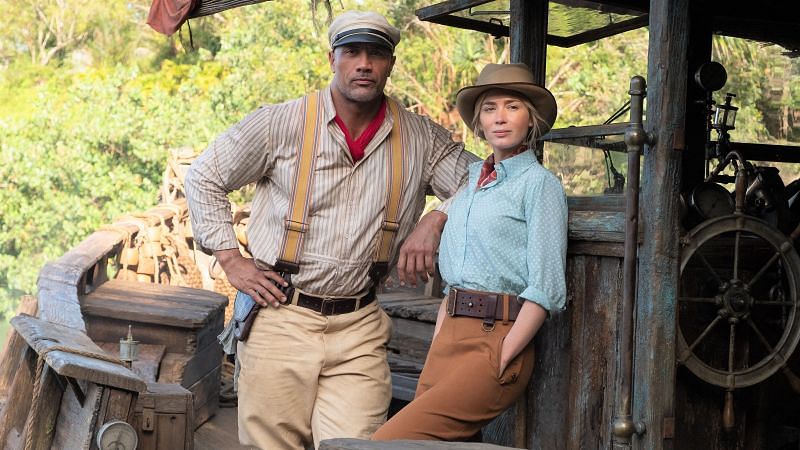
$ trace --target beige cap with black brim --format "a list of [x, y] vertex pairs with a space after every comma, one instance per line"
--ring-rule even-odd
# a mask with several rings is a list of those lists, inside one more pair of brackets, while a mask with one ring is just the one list
[[393, 51], [400, 40], [400, 30], [390, 25], [382, 15], [372, 12], [348, 11], [336, 17], [330, 25], [328, 34], [330, 44], [332, 49], [343, 45], [355, 43], [368, 43], [378, 45]]
[[546, 133], [551, 128], [557, 117], [557, 106], [555, 98], [550, 91], [534, 82], [533, 75], [529, 68], [523, 64], [488, 64], [480, 73], [474, 85], [462, 88], [457, 94], [456, 103], [457, 108], [463, 120], [471, 129], [475, 112], [475, 103], [482, 94], [493, 89], [500, 89], [515, 92], [529, 99], [543, 119], [539, 124], [541, 134]]

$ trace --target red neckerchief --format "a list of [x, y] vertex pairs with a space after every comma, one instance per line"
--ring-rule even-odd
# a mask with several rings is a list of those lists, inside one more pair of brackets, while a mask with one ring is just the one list
[[[497, 178], [497, 173], [495, 169], [495, 163], [494, 152], [483, 163], [477, 183], [477, 189], [481, 188], [496, 180]], [[519, 154], [527, 149], [527, 146], [521, 145], [508, 157], [511, 157]]]
[[344, 134], [350, 152], [354, 162], [356, 162], [363, 158], [365, 150], [367, 146], [375, 135], [380, 127], [383, 123], [386, 115], [386, 100], [385, 97], [378, 112], [361, 135], [356, 139], [352, 139], [345, 124], [337, 114], [334, 119], [337, 124]]

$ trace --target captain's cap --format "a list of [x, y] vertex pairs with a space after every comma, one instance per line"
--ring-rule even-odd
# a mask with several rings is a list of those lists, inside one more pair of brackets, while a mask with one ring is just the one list
[[385, 17], [375, 12], [347, 11], [336, 17], [330, 25], [328, 33], [329, 41], [332, 49], [342, 45], [353, 43], [370, 43], [380, 45], [387, 48], [393, 52], [395, 47], [400, 42], [400, 31], [388, 23]]

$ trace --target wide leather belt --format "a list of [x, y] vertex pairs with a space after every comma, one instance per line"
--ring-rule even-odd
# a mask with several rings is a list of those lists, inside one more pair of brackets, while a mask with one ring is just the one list
[[312, 310], [323, 315], [336, 315], [350, 313], [358, 310], [372, 303], [376, 299], [375, 289], [371, 289], [368, 293], [359, 298], [354, 298], [350, 297], [342, 298], [321, 297], [309, 295], [301, 292], [299, 290], [295, 290], [291, 304]]
[[468, 290], [451, 288], [447, 299], [447, 313], [452, 316], [464, 316], [484, 319], [484, 325], [493, 327], [495, 320], [514, 321], [517, 317], [524, 301], [513, 295]]

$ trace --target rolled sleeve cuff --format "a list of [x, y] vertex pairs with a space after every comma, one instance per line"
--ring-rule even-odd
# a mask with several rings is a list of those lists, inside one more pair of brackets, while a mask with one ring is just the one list
[[227, 229], [217, 230], [213, 231], [209, 230], [207, 234], [203, 233], [196, 233], [207, 236], [199, 242], [201, 246], [211, 251], [224, 250], [236, 248], [239, 248], [239, 244], [234, 230], [231, 228]]
[[548, 295], [544, 291], [532, 286], [528, 286], [519, 296], [519, 297], [537, 304], [543, 308], [547, 312], [548, 318], [553, 310], [558, 310], [562, 309], [555, 306]]
[[456, 196], [452, 196], [444, 201], [437, 207], [436, 206], [435, 211], [438, 211], [443, 213], [447, 215], [451, 204], [452, 204], [453, 200]]

